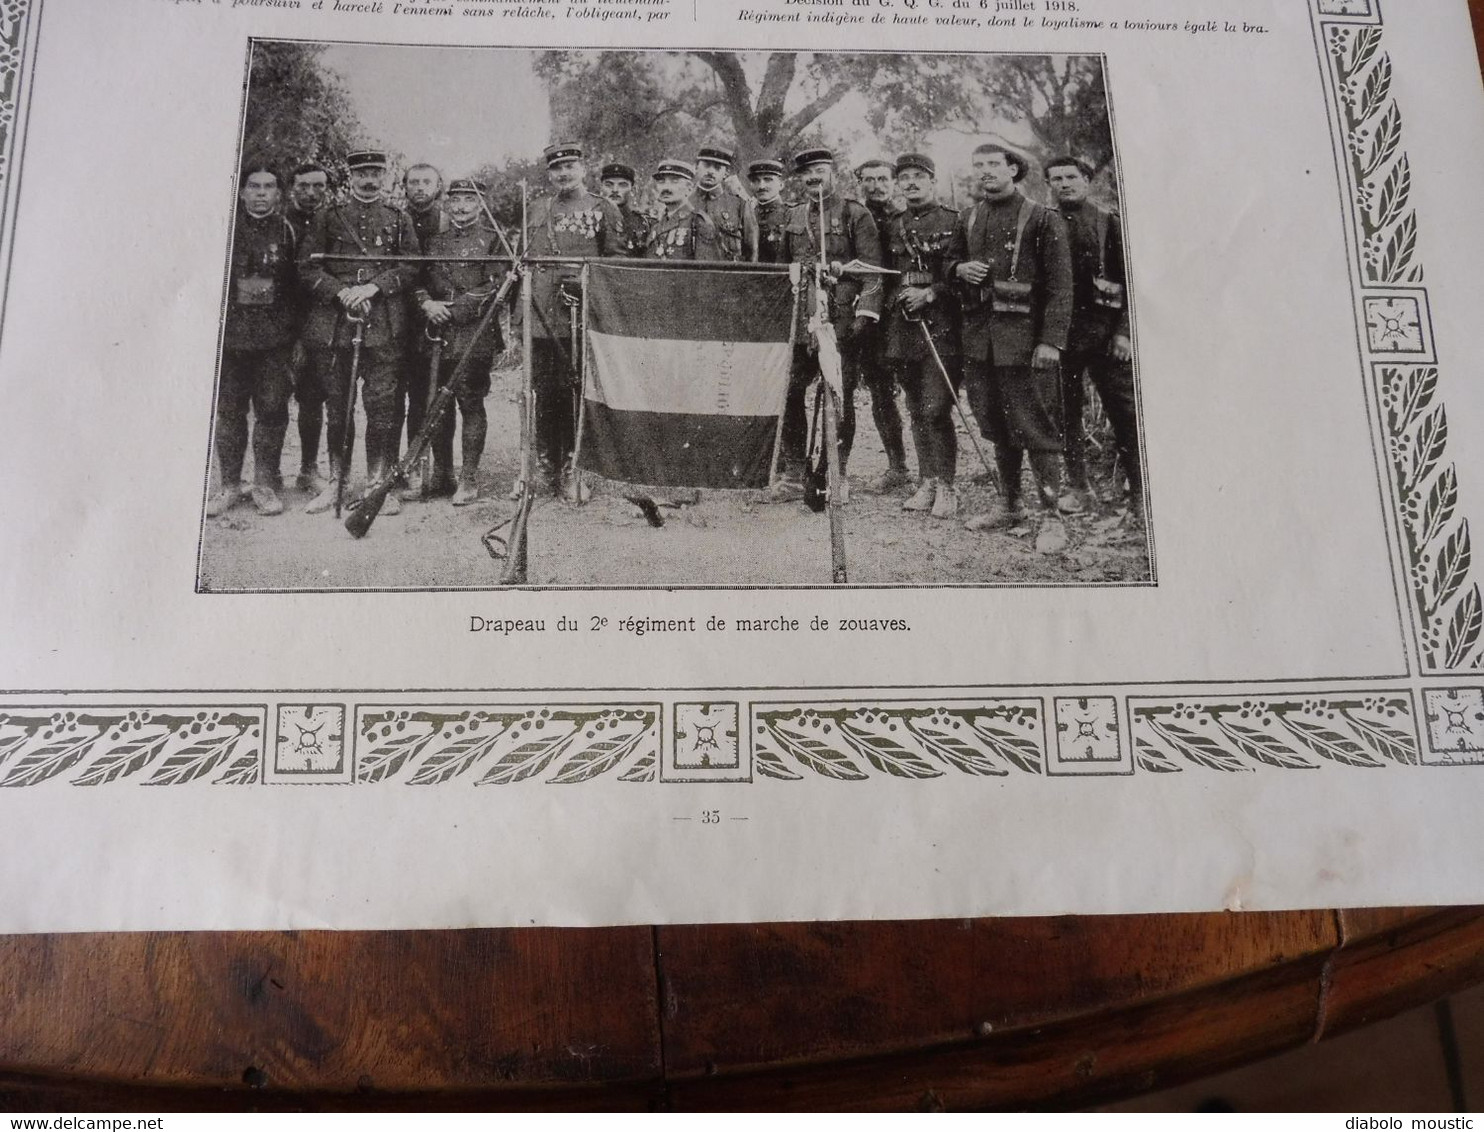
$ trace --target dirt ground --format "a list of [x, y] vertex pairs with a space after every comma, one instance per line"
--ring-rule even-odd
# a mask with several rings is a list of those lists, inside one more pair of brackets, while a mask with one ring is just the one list
[[[391, 589], [493, 589], [502, 568], [483, 548], [481, 536], [510, 516], [515, 505], [506, 498], [518, 468], [518, 368], [498, 372], [487, 402], [490, 424], [477, 504], [456, 509], [445, 499], [407, 503], [399, 516], [380, 516], [365, 539], [354, 540], [331, 514], [304, 515], [307, 496], [292, 486], [300, 455], [296, 425], [291, 418], [282, 466], [285, 471], [284, 514], [265, 518], [246, 502], [217, 519], [204, 519], [199, 584], [207, 592]], [[661, 509], [666, 524], [656, 529], [623, 496], [625, 486], [595, 479], [592, 500], [580, 507], [543, 495], [533, 510], [529, 527], [529, 584], [535, 586], [810, 586], [831, 584], [830, 523], [799, 504], [767, 504], [757, 492], [703, 491], [697, 504]], [[851, 463], [852, 497], [844, 513], [850, 585], [1138, 584], [1151, 581], [1149, 538], [1142, 529], [1131, 528], [1111, 502], [1067, 520], [1070, 542], [1066, 552], [1045, 556], [1034, 551], [1032, 530], [979, 534], [965, 530], [961, 519], [992, 507], [994, 490], [973, 477], [982, 469], [960, 425], [960, 521], [949, 522], [901, 510], [907, 491], [878, 496], [868, 489], [887, 463], [863, 389], [858, 395], [857, 436]], [[1102, 481], [1101, 495], [1116, 494]]]

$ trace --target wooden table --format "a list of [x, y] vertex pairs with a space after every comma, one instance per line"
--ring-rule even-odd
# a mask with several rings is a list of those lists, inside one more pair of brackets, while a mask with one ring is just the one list
[[395, 933], [220, 933], [11, 937], [0, 940], [0, 1109], [390, 1108], [603, 1109], [884, 1109], [1078, 1106], [1166, 1086], [1350, 1029], [1484, 980], [1484, 909], [1330, 912], [575, 930], [534, 929]]
[[[175, 933], [0, 937], [0, 1109], [80, 1109], [892, 1109], [1075, 1107], [1165, 1087], [1364, 1025], [1484, 980], [1484, 908], [894, 923], [378, 933]], [[1469, 0], [1477, 36], [1484, 28], [1484, 0]]]

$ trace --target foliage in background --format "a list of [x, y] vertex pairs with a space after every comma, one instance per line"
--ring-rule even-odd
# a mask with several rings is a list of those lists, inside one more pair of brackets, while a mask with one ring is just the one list
[[263, 161], [287, 175], [296, 165], [308, 160], [320, 161], [340, 179], [345, 153], [375, 143], [364, 130], [355, 107], [338, 77], [321, 63], [322, 45], [276, 42], [258, 42], [253, 45], [250, 98], [247, 107], [242, 152], [243, 161]]

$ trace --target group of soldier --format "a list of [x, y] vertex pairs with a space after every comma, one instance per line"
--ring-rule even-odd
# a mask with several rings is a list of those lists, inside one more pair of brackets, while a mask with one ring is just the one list
[[[992, 456], [973, 442], [1000, 494], [996, 510], [966, 519], [970, 530], [1012, 528], [1036, 518], [1037, 548], [1052, 552], [1067, 543], [1060, 516], [1086, 508], [1089, 486], [1083, 419], [1085, 378], [1095, 387], [1110, 422], [1134, 520], [1142, 520], [1143, 490], [1120, 219], [1090, 199], [1092, 169], [1077, 157], [1056, 157], [1042, 167], [1054, 204], [1036, 202], [1022, 190], [1030, 161], [1007, 144], [985, 143], [972, 156], [977, 199], [965, 213], [940, 203], [935, 162], [922, 152], [866, 161], [853, 169], [864, 201], [846, 195], [830, 149], [804, 149], [791, 162], [801, 197], [785, 201], [786, 166], [768, 158], [748, 164], [744, 189], [731, 149], [701, 146], [693, 162], [666, 158], [652, 169], [652, 207], [636, 208], [637, 170], [620, 162], [602, 165], [594, 192], [581, 146], [561, 143], [544, 151], [550, 191], [531, 203], [522, 252], [531, 257], [531, 377], [536, 396], [532, 442], [544, 482], [571, 500], [580, 500], [581, 478], [572, 468], [580, 363], [580, 271], [551, 260], [624, 257], [829, 265], [828, 314], [840, 346], [844, 384], [838, 454], [844, 503], [858, 387], [865, 384], [889, 466], [873, 489], [905, 495], [901, 507], [947, 521], [959, 518], [956, 412], [961, 388]], [[488, 186], [471, 178], [444, 184], [436, 168], [415, 164], [403, 175], [405, 209], [390, 204], [386, 154], [365, 150], [347, 155], [348, 192], [333, 201], [325, 168], [302, 165], [284, 185], [270, 168], [248, 163], [241, 176], [216, 424], [221, 489], [207, 505], [214, 516], [247, 499], [264, 515], [282, 511], [280, 465], [291, 391], [299, 403], [300, 489], [312, 495], [305, 511], [326, 511], [336, 499], [352, 381], [360, 380], [368, 473], [376, 480], [396, 465], [405, 424], [409, 441], [420, 431], [429, 396], [467, 353], [455, 400], [462, 420], [460, 463], [453, 461], [454, 413], [445, 413], [434, 435], [431, 481], [414, 486], [419, 496], [451, 496], [455, 506], [473, 503], [487, 427], [484, 403], [502, 332], [486, 310], [516, 250], [488, 207]], [[800, 499], [810, 437], [804, 395], [818, 368], [808, 344], [799, 345], [786, 401], [773, 502]], [[897, 388], [901, 387], [918, 464], [915, 486], [909, 474]], [[251, 407], [254, 483], [241, 484]], [[317, 468], [322, 419], [332, 468], [328, 479]], [[394, 492], [382, 514], [401, 509]], [[1022, 492], [1026, 462], [1033, 488]]]

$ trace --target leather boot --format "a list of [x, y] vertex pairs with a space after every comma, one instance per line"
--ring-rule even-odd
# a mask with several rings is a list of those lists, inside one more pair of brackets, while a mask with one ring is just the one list
[[915, 493], [901, 505], [904, 511], [930, 511], [934, 506], [937, 490], [937, 480], [931, 477], [925, 477], [921, 481]]

